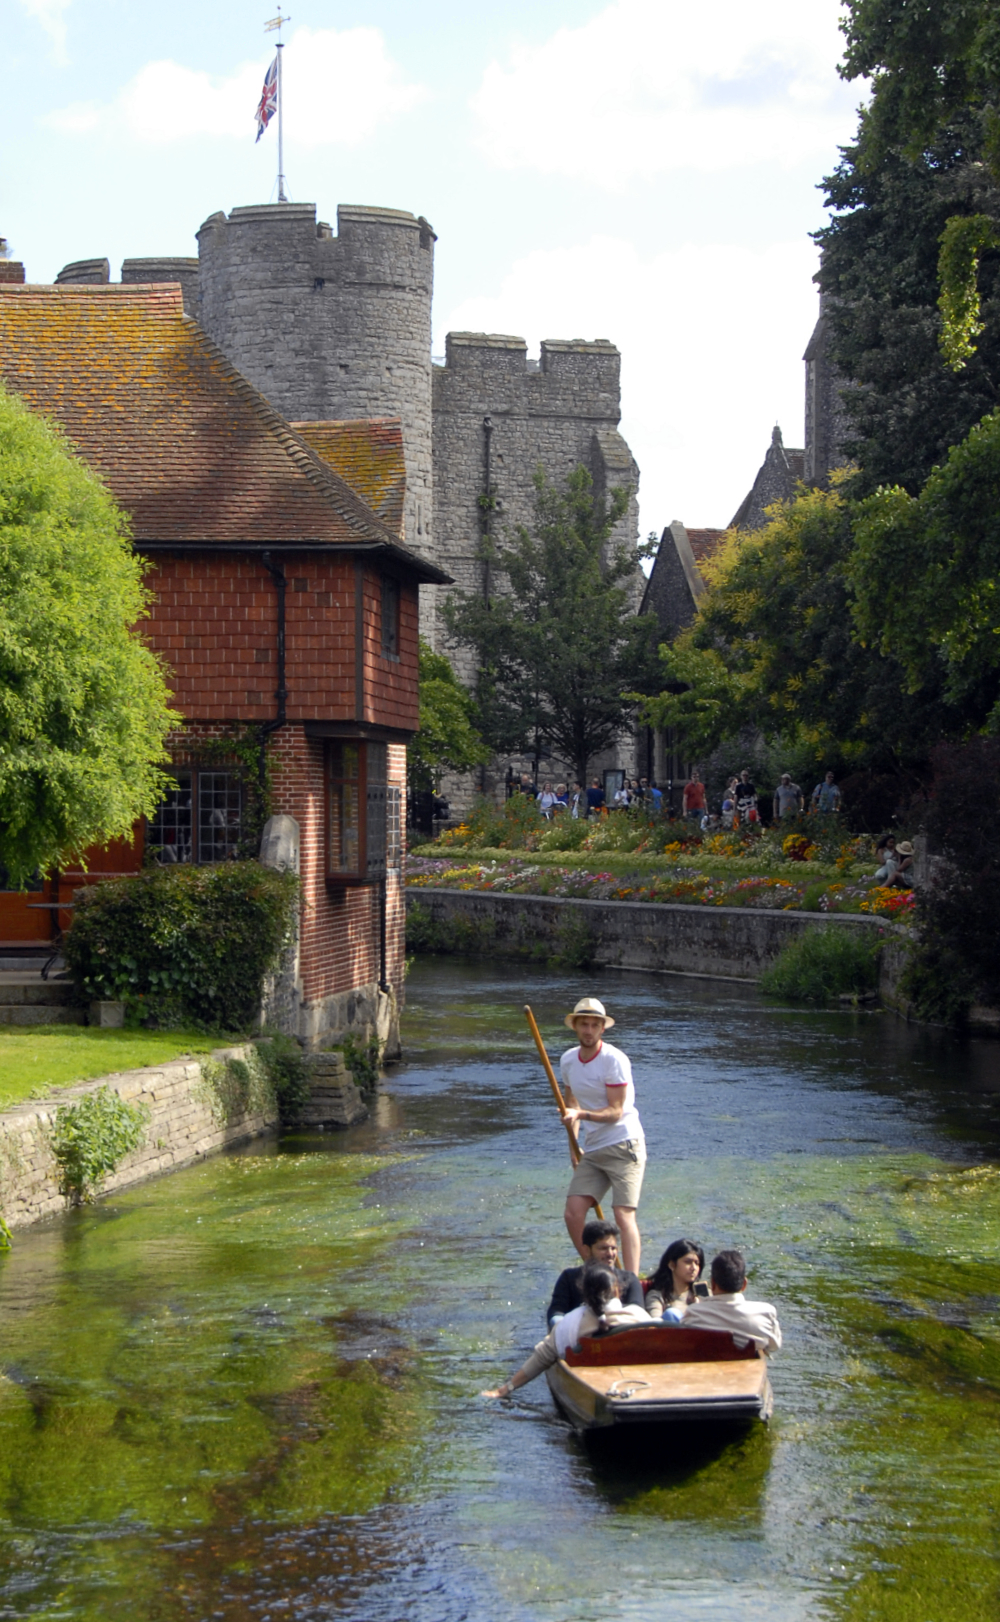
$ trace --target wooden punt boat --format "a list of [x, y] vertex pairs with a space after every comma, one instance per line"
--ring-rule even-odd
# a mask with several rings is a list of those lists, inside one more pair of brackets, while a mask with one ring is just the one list
[[583, 1338], [578, 1348], [568, 1350], [565, 1357], [545, 1371], [555, 1401], [577, 1431], [594, 1432], [616, 1427], [681, 1422], [745, 1423], [769, 1419], [773, 1401], [764, 1354], [751, 1342], [741, 1348], [728, 1332], [694, 1328], [640, 1325], [632, 1328]]

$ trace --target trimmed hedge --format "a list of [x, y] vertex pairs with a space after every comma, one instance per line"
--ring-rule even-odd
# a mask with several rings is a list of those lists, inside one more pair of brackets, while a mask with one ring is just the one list
[[194, 1023], [214, 1030], [241, 1031], [250, 1027], [259, 1010], [265, 977], [274, 967], [290, 937], [299, 893], [298, 879], [251, 860], [211, 866], [152, 867], [130, 877], [106, 880], [77, 893], [74, 920], [64, 940], [64, 957], [83, 1000], [123, 1000], [133, 1015], [155, 1024]]

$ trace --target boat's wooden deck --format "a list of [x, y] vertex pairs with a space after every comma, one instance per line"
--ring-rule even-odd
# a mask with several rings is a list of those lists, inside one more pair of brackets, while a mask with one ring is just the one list
[[573, 1377], [603, 1396], [620, 1397], [633, 1402], [746, 1398], [760, 1397], [767, 1379], [767, 1366], [763, 1357], [751, 1360], [726, 1362], [698, 1362], [663, 1364], [630, 1364], [572, 1368]]
[[769, 1418], [772, 1401], [766, 1358], [759, 1354], [750, 1358], [645, 1363], [625, 1362], [571, 1366], [563, 1359], [545, 1371], [552, 1395], [577, 1429], [588, 1431], [612, 1427], [697, 1421], [745, 1423]]

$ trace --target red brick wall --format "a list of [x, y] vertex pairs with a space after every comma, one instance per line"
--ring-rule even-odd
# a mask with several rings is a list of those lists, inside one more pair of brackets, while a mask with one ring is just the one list
[[[286, 726], [270, 739], [274, 772], [274, 812], [294, 815], [300, 826], [300, 871], [303, 893], [300, 961], [306, 1003], [376, 981], [379, 973], [379, 899], [377, 886], [328, 887], [325, 872], [325, 829], [324, 746], [321, 740], [308, 739], [300, 726]], [[401, 999], [405, 941], [401, 873], [387, 880], [387, 977]], [[405, 747], [389, 746], [388, 781], [405, 786]]]
[[[175, 706], [187, 716], [208, 720], [263, 722], [275, 713], [277, 596], [272, 577], [257, 558], [205, 553], [157, 558], [147, 578], [155, 600], [143, 633], [170, 666]], [[288, 583], [286, 598], [286, 662], [287, 712], [290, 720], [356, 719], [355, 606], [356, 576], [354, 557], [303, 556], [281, 559]], [[399, 659], [386, 659], [381, 652], [381, 574], [368, 562], [363, 565], [364, 629], [364, 720], [414, 731], [418, 723], [417, 670], [417, 587], [406, 583], [401, 588]]]

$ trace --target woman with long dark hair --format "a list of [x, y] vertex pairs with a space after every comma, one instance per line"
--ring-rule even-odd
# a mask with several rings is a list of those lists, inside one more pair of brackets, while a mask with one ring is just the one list
[[646, 1323], [650, 1322], [648, 1313], [641, 1307], [621, 1304], [619, 1280], [611, 1269], [596, 1263], [588, 1263], [584, 1268], [581, 1283], [582, 1305], [557, 1321], [544, 1340], [538, 1343], [525, 1363], [501, 1386], [481, 1393], [488, 1397], [507, 1397], [516, 1389], [532, 1380], [562, 1357], [568, 1348], [575, 1345], [583, 1335], [592, 1335], [600, 1326]]
[[704, 1250], [695, 1242], [683, 1237], [675, 1240], [667, 1247], [651, 1280], [646, 1296], [646, 1309], [653, 1318], [659, 1319], [669, 1312], [676, 1322], [682, 1317], [687, 1308], [696, 1298], [695, 1285], [704, 1268]]

